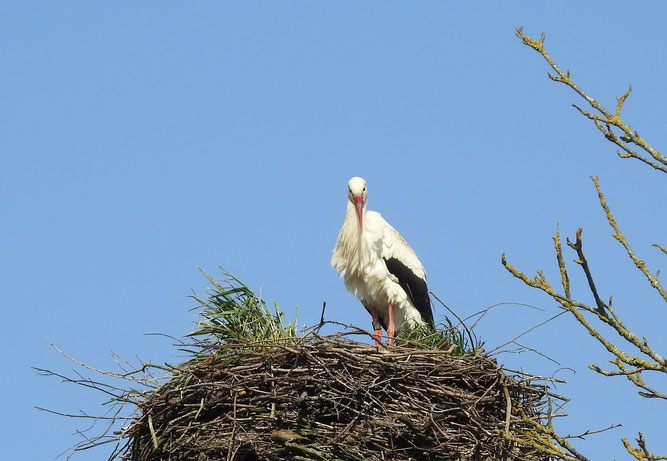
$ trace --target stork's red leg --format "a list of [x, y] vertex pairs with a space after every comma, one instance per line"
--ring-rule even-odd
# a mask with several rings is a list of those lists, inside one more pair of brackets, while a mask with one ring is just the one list
[[374, 329], [374, 333], [375, 345], [378, 346], [381, 344], [382, 331], [381, 326], [377, 312], [374, 306], [370, 305], [369, 308], [373, 320], [372, 324]]
[[394, 341], [395, 331], [395, 326], [393, 312], [393, 306], [391, 302], [388, 302], [388, 310], [389, 322], [387, 330], [387, 334], [389, 339], [388, 341], [389, 345], [393, 345]]

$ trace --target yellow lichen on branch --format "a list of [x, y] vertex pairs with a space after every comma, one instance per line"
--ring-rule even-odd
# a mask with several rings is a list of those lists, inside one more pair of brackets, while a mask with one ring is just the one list
[[601, 205], [605, 213], [607, 219], [614, 232], [612, 235], [625, 249], [628, 255], [639, 270], [646, 276], [650, 283], [659, 293], [663, 299], [667, 302], [667, 293], [661, 284], [658, 278], [649, 271], [644, 261], [637, 257], [629, 245], [625, 237], [620, 230], [618, 225], [611, 212], [609, 207], [606, 202], [605, 196], [601, 190], [598, 177], [592, 177], [599, 199]]
[[[555, 250], [564, 293], [558, 293], [547, 280], [542, 271], [538, 270], [536, 276], [532, 279], [509, 263], [503, 253], [502, 264], [513, 276], [521, 280], [527, 285], [541, 290], [558, 302], [561, 308], [571, 313], [582, 326], [616, 358], [609, 363], [615, 364], [619, 371], [607, 371], [596, 365], [590, 364], [591, 369], [605, 376], [623, 375], [636, 386], [648, 392], [640, 392], [640, 396], [667, 399], [667, 395], [647, 386], [641, 377], [641, 372], [648, 370], [667, 373], [667, 362], [659, 353], [652, 349], [645, 338], [641, 339], [629, 329], [615, 312], [610, 302], [606, 304], [599, 295], [583, 248], [582, 229], [577, 230], [575, 242], [568, 241], [568, 246], [575, 250], [577, 254], [576, 263], [582, 268], [596, 303], [595, 308], [573, 299], [570, 290], [569, 277], [565, 262], [559, 229], [553, 237]], [[592, 178], [599, 195], [601, 204], [609, 222], [614, 230], [614, 236], [626, 249], [630, 257], [637, 267], [649, 277], [653, 277], [646, 267], [646, 264], [635, 255], [621, 232], [601, 191], [598, 179]], [[636, 348], [642, 354], [636, 355], [627, 353], [599, 332], [584, 315], [583, 311], [592, 314], [600, 321], [611, 327], [628, 343]], [[634, 371], [628, 372], [625, 365], [632, 367]], [[652, 285], [657, 281], [658, 288], [663, 289], [655, 278]]]
[[[606, 303], [601, 297], [596, 286], [590, 265], [583, 250], [582, 228], [578, 229], [575, 240], [566, 244], [578, 254], [574, 261], [582, 268], [589, 288], [595, 300], [595, 305], [591, 306], [573, 299], [570, 282], [560, 239], [559, 228], [553, 238], [563, 293], [556, 293], [541, 271], [532, 279], [509, 264], [503, 254], [502, 263], [511, 274], [529, 286], [539, 289], [549, 295], [599, 342], [612, 354], [613, 358], [609, 362], [617, 368], [613, 371], [605, 370], [594, 364], [588, 365], [593, 371], [605, 376], [624, 376], [639, 390], [638, 394], [643, 397], [667, 400], [667, 394], [649, 386], [644, 379], [643, 371], [667, 373], [667, 362], [650, 344], [646, 338], [638, 336], [626, 326], [612, 306], [612, 296]], [[524, 44], [538, 52], [556, 73], [547, 73], [551, 80], [565, 84], [587, 101], [592, 109], [586, 110], [573, 103], [576, 109], [593, 123], [606, 139], [620, 148], [616, 153], [622, 158], [635, 158], [661, 172], [667, 173], [667, 158], [648, 143], [622, 119], [621, 112], [632, 91], [631, 85], [622, 95], [616, 97], [616, 106], [613, 111], [608, 110], [576, 84], [571, 77], [570, 71], [562, 71], [544, 47], [545, 33], [537, 41], [524, 33], [521, 27], [515, 32]], [[651, 273], [645, 261], [638, 257], [621, 231], [604, 196], [597, 177], [592, 177], [602, 209], [609, 224], [613, 228], [612, 236], [622, 245], [633, 264], [648, 280], [651, 285], [667, 303], [667, 293], [659, 279], [660, 270]], [[640, 432], [636, 448], [623, 438], [623, 443], [628, 453], [640, 461], [665, 460], [667, 456], [656, 456], [648, 451], [643, 436]], [[629, 353], [601, 334], [591, 322], [596, 319], [610, 327], [622, 338], [620, 345], [635, 352]], [[652, 244], [667, 256], [667, 248], [659, 244]]]
[[[667, 174], [667, 158], [643, 139], [637, 132], [632, 130], [630, 126], [621, 119], [621, 110], [631, 92], [631, 86], [621, 96], [617, 96], [617, 104], [613, 114], [583, 90], [570, 78], [570, 70], [563, 72], [556, 64], [544, 47], [545, 33], [542, 34], [540, 40], [535, 40], [524, 34], [521, 26], [515, 30], [517, 35], [523, 43], [539, 53], [557, 74], [547, 73], [551, 80], [565, 84], [586, 100], [597, 113], [589, 112], [574, 104], [573, 105], [580, 113], [592, 121], [605, 137], [623, 150], [616, 153], [623, 158], [635, 158]], [[648, 154], [650, 158], [638, 152], [629, 146], [636, 145]], [[616, 135], [612, 127], [618, 128], [622, 134]]]
[[558, 225], [557, 227], [556, 235], [553, 238], [556, 252], [558, 265], [561, 275], [561, 283], [564, 289], [565, 295], [568, 299], [571, 297], [570, 288], [569, 278], [562, 253], [562, 246], [560, 240], [560, 233]]
[[636, 440], [639, 448], [632, 447], [630, 443], [627, 438], [623, 438], [622, 441], [627, 451], [635, 458], [640, 461], [650, 461], [667, 460], [667, 456], [657, 456], [650, 453], [647, 448], [645, 440], [642, 433], [639, 431], [639, 436]]

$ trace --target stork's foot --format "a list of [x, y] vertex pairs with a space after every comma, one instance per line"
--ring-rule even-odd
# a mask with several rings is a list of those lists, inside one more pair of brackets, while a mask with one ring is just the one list
[[373, 336], [375, 340], [375, 345], [380, 347], [382, 336], [382, 327], [378, 317], [377, 312], [373, 306], [370, 306], [369, 310], [372, 316], [372, 326], [374, 330], [374, 334]]
[[381, 344], [382, 344], [382, 330], [375, 330], [374, 334], [373, 332], [373, 337], [375, 340], [375, 345], [378, 346]]
[[394, 319], [393, 312], [393, 306], [390, 301], [388, 304], [388, 315], [389, 319], [387, 331], [388, 341], [389, 346], [393, 346], [394, 342], [395, 332], [396, 332]]
[[382, 331], [381, 329], [376, 329], [373, 336], [375, 340], [375, 344], [376, 346], [380, 346], [381, 345]]

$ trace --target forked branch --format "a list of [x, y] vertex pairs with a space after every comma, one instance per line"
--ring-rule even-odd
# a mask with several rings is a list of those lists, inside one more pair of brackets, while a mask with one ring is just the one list
[[[563, 255], [559, 229], [553, 238], [561, 278], [562, 292], [556, 291], [540, 270], [532, 279], [508, 263], [503, 253], [502, 261], [507, 270], [528, 285], [543, 291], [557, 301], [562, 309], [571, 313], [584, 328], [615, 357], [609, 362], [615, 366], [616, 370], [605, 370], [594, 364], [588, 365], [591, 369], [605, 376], [624, 376], [640, 390], [639, 395], [648, 398], [657, 398], [667, 400], [667, 395], [647, 385], [643, 378], [643, 372], [649, 371], [667, 373], [667, 365], [664, 358], [650, 346], [646, 338], [640, 338], [627, 328], [612, 306], [612, 296], [606, 303], [600, 295], [593, 276], [593, 272], [583, 250], [582, 229], [577, 230], [575, 242], [566, 242], [577, 254], [575, 261], [582, 269], [595, 302], [594, 308], [572, 298], [569, 276]], [[608, 110], [571, 80], [570, 70], [562, 71], [547, 52], [544, 45], [545, 35], [536, 40], [524, 34], [521, 27], [515, 32], [524, 44], [538, 52], [547, 62], [556, 74], [548, 73], [550, 79], [564, 84], [572, 89], [589, 104], [589, 110], [573, 104], [578, 111], [592, 122], [605, 138], [620, 148], [616, 153], [622, 158], [635, 158], [661, 172], [667, 173], [667, 158], [648, 143], [621, 118], [621, 111], [631, 92], [631, 86], [617, 99], [615, 110]], [[659, 279], [660, 271], [651, 272], [644, 261], [637, 256], [620, 230], [601, 190], [597, 177], [592, 177], [600, 204], [613, 231], [612, 236], [623, 246], [632, 262], [667, 303], [667, 293]], [[629, 454], [641, 461], [665, 460], [667, 456], [657, 456], [649, 452], [642, 434], [638, 433], [637, 447], [633, 447], [626, 438], [622, 441]], [[604, 336], [594, 327], [587, 313], [614, 329], [623, 340], [621, 344], [634, 352], [628, 353]], [[667, 249], [655, 242], [654, 246], [667, 256]]]
[[[501, 261], [508, 271], [528, 285], [545, 292], [559, 303], [560, 307], [571, 313], [584, 328], [615, 357], [609, 362], [616, 366], [617, 370], [608, 371], [595, 364], [588, 365], [591, 369], [606, 376], [624, 376], [636, 386], [643, 390], [638, 393], [643, 397], [667, 399], [667, 395], [647, 385], [641, 376], [644, 371], [655, 371], [667, 374], [667, 360], [649, 345], [648, 339], [639, 337], [627, 327], [619, 316], [614, 311], [610, 296], [608, 304], [604, 302], [598, 292], [589, 263], [583, 251], [582, 229], [578, 229], [574, 243], [568, 240], [568, 244], [578, 255], [574, 262], [581, 266], [596, 304], [595, 308], [572, 298], [570, 287], [570, 279], [563, 254], [559, 229], [553, 238], [557, 261], [561, 276], [561, 282], [564, 293], [557, 292], [539, 269], [533, 280], [508, 263], [504, 254]], [[598, 178], [592, 178], [596, 188], [602, 208], [613, 231], [613, 237], [622, 245], [637, 268], [646, 276], [650, 283], [667, 302], [667, 297], [657, 275], [653, 275], [644, 262], [634, 252], [617, 224], [600, 188]], [[635, 353], [628, 353], [604, 336], [598, 330], [584, 314], [584, 312], [590, 313], [601, 322], [611, 327], [624, 341], [624, 345], [634, 346]]]
[[[544, 47], [545, 34], [541, 35], [540, 39], [536, 40], [524, 34], [520, 26], [516, 31], [516, 35], [528, 46], [540, 53], [555, 72], [555, 74], [547, 73], [551, 80], [565, 84], [586, 100], [593, 110], [589, 112], [575, 104], [572, 104], [580, 113], [593, 122], [606, 139], [617, 145], [621, 149], [616, 153], [623, 158], [635, 158], [662, 172], [667, 174], [667, 158], [649, 144], [635, 131], [621, 119], [621, 110], [631, 92], [631, 87], [623, 94], [617, 97], [617, 105], [613, 112], [607, 109], [578, 86], [571, 78], [569, 70], [563, 71], [558, 67]], [[638, 146], [640, 150], [635, 150], [633, 146]], [[618, 135], [614, 130], [618, 130]]]
[[[659, 293], [663, 299], [667, 302], [667, 293], [661, 284], [658, 278], [658, 273], [652, 274], [648, 269], [645, 262], [637, 257], [629, 245], [626, 238], [621, 232], [618, 225], [611, 212], [608, 206], [604, 195], [601, 190], [598, 177], [592, 177], [593, 182], [594, 182], [600, 203], [605, 213], [607, 219], [614, 232], [612, 235], [625, 249], [628, 255], [638, 269], [646, 276], [650, 283]], [[659, 245], [653, 244], [663, 251], [666, 251]]]
[[630, 442], [626, 438], [622, 439], [623, 444], [628, 452], [639, 461], [650, 461], [667, 460], [667, 456], [657, 456], [649, 452], [646, 446], [646, 442], [641, 432], [638, 433], [639, 437], [635, 439], [638, 445], [637, 448], [631, 446]]

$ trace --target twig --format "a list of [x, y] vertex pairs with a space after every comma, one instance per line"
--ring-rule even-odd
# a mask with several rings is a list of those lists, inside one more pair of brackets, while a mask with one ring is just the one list
[[461, 325], [465, 330], [468, 335], [471, 346], [473, 346], [475, 342], [474, 341], [471, 332], [465, 324], [463, 320], [451, 309], [442, 301], [439, 298], [436, 294], [430, 291], [428, 293], [432, 296], [443, 306], [459, 321], [459, 325]]
[[[556, 64], [546, 50], [544, 46], [545, 35], [542, 34], [540, 40], [535, 40], [524, 34], [520, 26], [516, 31], [516, 35], [528, 46], [540, 53], [557, 75], [547, 74], [551, 80], [564, 84], [572, 89], [580, 96], [587, 101], [589, 105], [602, 115], [593, 114], [582, 109], [574, 103], [573, 106], [583, 115], [594, 122], [596, 126], [608, 140], [612, 142], [622, 149], [625, 153], [617, 152], [621, 158], [634, 158], [662, 172], [667, 174], [667, 158], [645, 141], [637, 132], [632, 130], [620, 117], [621, 110], [631, 91], [631, 87], [622, 95], [617, 97], [617, 105], [613, 114], [585, 92], [570, 78], [570, 71], [563, 72]], [[651, 159], [630, 148], [627, 144], [635, 144], [649, 154]], [[613, 126], [621, 130], [623, 134], [617, 137], [611, 127]]]
[[511, 400], [507, 386], [503, 384], [503, 391], [505, 396], [506, 402], [506, 407], [505, 432], [509, 434], [510, 426], [511, 408], [512, 408], [511, 404]]
[[561, 315], [565, 313], [565, 311], [562, 311], [557, 314], [551, 317], [546, 320], [541, 322], [516, 336], [510, 340], [502, 344], [491, 350], [486, 354], [490, 356], [503, 347], [509, 344], [514, 342], [521, 337], [534, 330], [552, 321]]
[[152, 417], [150, 413], [148, 415], [148, 425], [152, 439], [154, 449], [158, 449], [159, 448], [159, 444], [157, 438], [154, 427], [153, 426]]
[[232, 419], [233, 421], [231, 433], [229, 437], [229, 440], [227, 452], [227, 461], [231, 461], [233, 459], [233, 455], [234, 451], [232, 450], [237, 424], [237, 405], [238, 393], [234, 393], [233, 408], [233, 412]]

